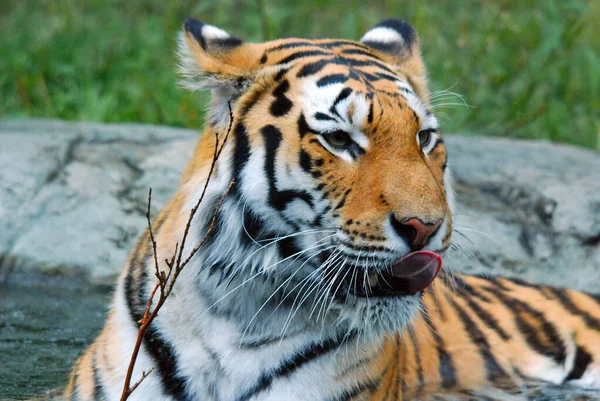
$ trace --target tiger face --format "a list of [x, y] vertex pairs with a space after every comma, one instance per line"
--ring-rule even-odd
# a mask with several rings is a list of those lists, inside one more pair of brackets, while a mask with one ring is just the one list
[[[248, 276], [258, 270], [271, 279], [264, 282], [264, 299], [278, 290], [279, 304], [288, 297], [312, 299], [312, 308], [320, 301], [329, 303], [327, 309], [336, 311], [335, 319], [374, 330], [397, 330], [404, 327], [419, 307], [420, 295], [436, 276], [436, 258], [423, 251], [443, 253], [450, 245], [452, 226], [451, 210], [452, 198], [446, 152], [436, 119], [429, 107], [424, 67], [420, 57], [417, 34], [411, 26], [399, 20], [385, 20], [366, 33], [360, 42], [338, 40], [285, 39], [259, 44], [247, 44], [217, 28], [189, 18], [185, 23], [181, 43], [181, 69], [187, 88], [213, 91], [206, 135], [225, 132], [229, 127], [232, 139], [223, 158], [218, 161], [214, 196], [223, 193], [223, 184], [234, 178], [234, 189], [222, 212], [234, 217], [220, 219], [215, 239], [206, 262], [221, 272], [217, 287], [229, 273]], [[207, 150], [197, 153], [193, 164], [206, 166]], [[416, 263], [401, 264], [408, 255], [418, 255]], [[416, 273], [404, 274], [401, 270], [410, 268]], [[267, 250], [266, 243], [276, 244]]]

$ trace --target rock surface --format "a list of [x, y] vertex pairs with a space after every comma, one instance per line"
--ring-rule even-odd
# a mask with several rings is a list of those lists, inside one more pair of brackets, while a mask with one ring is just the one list
[[[0, 282], [11, 280], [35, 271], [83, 274], [93, 282], [111, 282], [120, 270], [136, 238], [145, 228], [145, 211], [148, 187], [153, 186], [153, 212], [157, 211], [172, 195], [200, 134], [196, 131], [140, 125], [109, 125], [36, 120], [17, 122], [0, 122], [0, 220], [4, 224], [0, 234]], [[447, 136], [451, 167], [454, 173], [458, 202], [454, 237], [457, 247], [447, 259], [447, 264], [458, 271], [516, 275], [543, 283], [563, 285], [594, 291], [600, 281], [600, 154], [571, 147], [543, 143], [490, 138]]]

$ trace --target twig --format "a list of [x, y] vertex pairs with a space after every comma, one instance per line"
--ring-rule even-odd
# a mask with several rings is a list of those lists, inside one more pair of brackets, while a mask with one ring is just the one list
[[[171, 293], [178, 277], [181, 272], [207, 240], [215, 228], [218, 213], [235, 182], [233, 178], [214, 209], [208, 229], [200, 241], [182, 262], [183, 251], [191, 225], [195, 215], [203, 200], [217, 161], [227, 141], [233, 125], [233, 114], [230, 102], [228, 102], [230, 121], [221, 147], [218, 133], [215, 133], [215, 147], [212, 161], [203, 190], [199, 199], [190, 212], [181, 242], [177, 242], [173, 253], [170, 259], [164, 259], [167, 266], [167, 273], [159, 268], [157, 249], [157, 244], [154, 236], [150, 214], [152, 195], [152, 188], [149, 189], [146, 217], [148, 227], [149, 237], [152, 247], [154, 267], [157, 281], [148, 300], [143, 316], [138, 323], [140, 324], [136, 341], [127, 371], [120, 401], [125, 401], [138, 387], [155, 368], [143, 372], [141, 377], [135, 384], [131, 385], [131, 381], [135, 365], [145, 333]], [[154, 297], [159, 292], [158, 300], [156, 306], [152, 308]]]

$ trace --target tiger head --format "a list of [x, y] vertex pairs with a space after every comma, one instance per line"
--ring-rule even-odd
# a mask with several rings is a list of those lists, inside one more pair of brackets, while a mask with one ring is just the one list
[[207, 272], [201, 284], [205, 292], [214, 291], [235, 279], [239, 284], [259, 276], [252, 286], [252, 291], [236, 308], [241, 318], [263, 308], [272, 315], [274, 307], [264, 308], [270, 303], [279, 306], [304, 302], [307, 311], [322, 302], [332, 316], [353, 326], [398, 330], [406, 325], [419, 307], [422, 288], [410, 288], [405, 281], [395, 280], [389, 269], [411, 252], [427, 250], [442, 253], [449, 247], [452, 230], [451, 206], [452, 198], [446, 152], [437, 121], [430, 108], [417, 34], [409, 24], [399, 20], [385, 20], [367, 32], [359, 42], [344, 40], [281, 39], [259, 44], [247, 43], [211, 25], [189, 18], [184, 25], [180, 43], [180, 70], [187, 89], [211, 89], [212, 96], [205, 131], [183, 183], [191, 201], [199, 194], [211, 161], [216, 134], [222, 143], [229, 136], [215, 169], [207, 196], [213, 206], [233, 179], [233, 187], [219, 210], [211, 242], [204, 252], [203, 269]]

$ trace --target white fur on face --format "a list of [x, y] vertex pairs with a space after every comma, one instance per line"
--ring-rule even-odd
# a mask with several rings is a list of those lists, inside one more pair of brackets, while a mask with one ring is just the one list
[[[312, 80], [304, 84], [301, 90], [300, 102], [308, 125], [313, 129], [321, 133], [326, 133], [340, 130], [349, 134], [353, 141], [357, 143], [364, 151], [369, 149], [369, 140], [360, 129], [367, 119], [369, 111], [369, 106], [363, 95], [353, 93], [335, 105], [335, 101], [345, 87], [342, 83], [333, 84], [320, 87], [316, 85], [316, 81]], [[331, 147], [320, 135], [318, 139], [324, 147], [344, 160], [349, 162], [353, 160], [350, 154]], [[317, 112], [329, 116], [334, 120], [320, 120], [316, 118]], [[348, 117], [350, 106], [354, 107], [353, 113]], [[337, 113], [331, 113], [332, 106]]]

